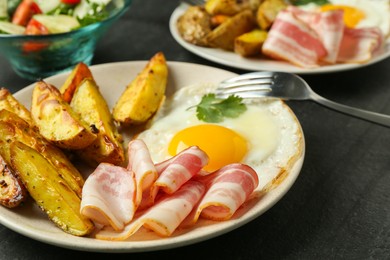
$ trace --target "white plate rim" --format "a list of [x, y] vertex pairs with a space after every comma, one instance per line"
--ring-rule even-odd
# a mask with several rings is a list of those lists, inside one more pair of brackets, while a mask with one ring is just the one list
[[246, 58], [231, 52], [220, 49], [203, 47], [194, 45], [187, 42], [180, 36], [176, 24], [178, 19], [185, 11], [189, 5], [185, 3], [182, 3], [177, 6], [170, 16], [169, 26], [171, 34], [177, 43], [190, 52], [207, 60], [238, 69], [253, 71], [274, 71], [287, 72], [299, 74], [318, 74], [339, 72], [361, 68], [377, 63], [389, 57], [390, 57], [390, 38], [387, 39], [385, 46], [385, 50], [380, 54], [374, 56], [369, 62], [362, 64], [355, 64], [351, 63], [347, 64], [337, 64], [308, 69], [297, 67], [287, 62], [268, 59], [256, 58]]
[[[261, 215], [273, 206], [285, 195], [295, 182], [299, 174], [303, 164], [305, 152], [305, 144], [304, 137], [302, 134], [302, 153], [300, 158], [296, 162], [284, 181], [276, 188], [265, 195], [262, 199], [252, 206], [248, 210], [244, 215], [238, 218], [223, 222], [219, 222], [209, 226], [194, 229], [179, 235], [162, 239], [143, 241], [106, 241], [85, 237], [78, 237], [70, 235], [62, 231], [46, 218], [46, 215], [39, 211], [37, 219], [30, 224], [31, 216], [25, 216], [16, 210], [0, 207], [0, 223], [10, 229], [32, 239], [56, 246], [75, 250], [95, 252], [113, 252], [118, 253], [143, 252], [174, 248], [192, 244], [219, 236], [235, 229], [253, 220]], [[198, 64], [179, 62], [168, 62], [170, 74], [170, 84], [179, 82], [184, 84], [185, 81], [196, 81], [194, 82], [188, 82], [186, 85], [198, 82], [203, 79], [210, 82], [217, 82], [227, 77], [230, 77], [235, 74], [225, 70]], [[116, 77], [122, 73], [127, 71], [131, 71], [130, 75], [123, 76], [122, 83], [126, 82], [136, 74], [145, 65], [147, 61], [131, 61], [127, 62], [116, 62], [90, 66], [90, 68], [98, 84], [112, 71], [118, 71]], [[32, 84], [13, 94], [18, 100], [29, 108], [32, 90], [35, 84]], [[50, 83], [57, 84], [64, 81], [68, 73], [63, 73], [44, 80]], [[105, 83], [99, 86], [103, 93], [114, 93]], [[39, 210], [35, 205], [32, 210]], [[122, 92], [117, 90], [117, 95]]]

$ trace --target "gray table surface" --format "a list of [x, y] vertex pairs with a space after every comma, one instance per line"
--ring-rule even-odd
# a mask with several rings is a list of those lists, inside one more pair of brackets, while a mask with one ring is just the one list
[[[173, 249], [148, 252], [109, 255], [102, 253], [76, 251], [50, 245], [28, 238], [0, 225], [0, 259], [69, 259], [73, 257], [96, 257], [135, 258], [195, 259], [385, 259], [390, 257], [390, 129], [341, 114], [309, 101], [289, 101], [288, 104], [296, 114], [303, 128], [306, 142], [306, 154], [304, 164], [298, 179], [286, 195], [274, 206], [264, 214], [247, 224], [228, 233], [209, 240]], [[132, 7], [117, 23], [114, 29], [107, 33], [99, 43], [92, 64], [122, 61], [146, 60], [159, 51], [163, 51], [168, 61], [181, 61], [208, 65], [240, 73], [245, 72], [208, 61], [189, 52], [180, 46], [172, 37], [168, 27], [169, 17], [177, 5], [178, 1], [144, 0], [134, 0]], [[316, 75], [303, 75], [304, 79], [321, 95], [338, 102], [390, 115], [390, 58], [373, 65], [349, 71]], [[32, 83], [17, 76], [11, 69], [8, 62], [0, 55], [0, 86], [8, 88], [13, 92]]]

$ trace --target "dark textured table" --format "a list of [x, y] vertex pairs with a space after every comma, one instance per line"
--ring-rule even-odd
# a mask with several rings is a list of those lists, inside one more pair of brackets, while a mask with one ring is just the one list
[[[0, 259], [70, 259], [77, 257], [149, 258], [182, 259], [248, 259], [389, 259], [390, 255], [390, 129], [341, 114], [309, 101], [293, 102], [288, 103], [297, 116], [303, 128], [306, 142], [306, 154], [304, 164], [298, 179], [285, 196], [274, 206], [260, 217], [237, 229], [218, 237], [191, 245], [173, 249], [140, 253], [110, 255], [99, 253], [75, 251], [45, 244], [23, 236], [3, 226], [0, 226]], [[178, 1], [144, 0], [135, 0], [130, 10], [99, 43], [92, 64], [122, 61], [146, 60], [159, 51], [163, 51], [169, 61], [182, 61], [209, 65], [240, 73], [245, 72], [210, 62], [187, 51], [177, 44], [171, 35], [168, 26], [169, 18]], [[350, 71], [335, 73], [303, 76], [315, 91], [327, 98], [346, 104], [390, 115], [390, 58], [373, 65]], [[6, 87], [14, 92], [31, 83], [18, 77], [11, 69], [7, 61], [0, 56], [0, 86]]]

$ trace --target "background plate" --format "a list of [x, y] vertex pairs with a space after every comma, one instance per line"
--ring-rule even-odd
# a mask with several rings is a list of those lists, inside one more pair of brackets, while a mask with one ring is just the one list
[[176, 24], [178, 19], [185, 11], [188, 7], [188, 5], [183, 3], [177, 7], [171, 15], [169, 24], [171, 33], [174, 39], [184, 48], [193, 53], [210, 61], [235, 68], [253, 71], [276, 71], [289, 72], [299, 74], [304, 74], [327, 73], [336, 72], [360, 68], [366, 66], [376, 63], [390, 56], [390, 40], [388, 38], [384, 51], [376, 56], [367, 63], [363, 64], [340, 64], [317, 67], [319, 68], [306, 69], [295, 66], [287, 62], [261, 58], [245, 58], [235, 53], [215, 48], [209, 48], [197, 46], [184, 41], [178, 32]]
[[[221, 222], [216, 222], [201, 220], [192, 229], [178, 230], [170, 237], [162, 239], [153, 232], [142, 229], [125, 241], [106, 241], [85, 237], [78, 237], [70, 235], [57, 228], [37, 206], [32, 201], [28, 201], [24, 206], [14, 209], [8, 209], [0, 206], [0, 223], [9, 228], [21, 234], [36, 240], [61, 247], [77, 250], [99, 252], [132, 252], [151, 251], [178, 247], [198, 242], [218, 236], [241, 226], [261, 215], [281, 199], [294, 183], [300, 172], [304, 158], [304, 148], [302, 155], [295, 164], [291, 172], [279, 186], [260, 199], [254, 200], [236, 212], [232, 220]], [[106, 99], [110, 110], [126, 86], [146, 65], [147, 61], [136, 61], [134, 62], [126, 62], [112, 63], [90, 66], [92, 72], [101, 92]], [[169, 72], [167, 95], [171, 94], [178, 88], [200, 82], [218, 82], [236, 74], [227, 71], [206, 66], [179, 62], [168, 62]], [[35, 86], [31, 85], [17, 92], [14, 96], [30, 109], [32, 91]], [[59, 87], [63, 84], [69, 73], [46, 78], [45, 81]], [[84, 176], [92, 171], [83, 171]], [[123, 134], [126, 139], [131, 137], [127, 134]]]

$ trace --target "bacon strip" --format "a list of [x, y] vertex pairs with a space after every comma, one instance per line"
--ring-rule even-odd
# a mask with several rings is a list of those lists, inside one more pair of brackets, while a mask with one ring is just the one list
[[343, 37], [341, 42], [340, 51], [336, 61], [340, 62], [361, 63], [366, 62], [372, 58], [373, 53], [382, 49], [384, 45], [384, 38], [383, 34], [379, 28], [373, 27], [368, 28], [359, 28], [355, 29], [345, 28]]
[[203, 183], [191, 180], [182, 186], [178, 191], [171, 195], [166, 195], [156, 204], [128, 225], [127, 225], [123, 231], [117, 232], [110, 227], [105, 227], [96, 234], [96, 238], [106, 240], [125, 240], [139, 230], [143, 226], [154, 231], [161, 236], [170, 236], [191, 211], [201, 198], [205, 191], [205, 186]]
[[178, 190], [181, 186], [189, 180], [201, 170], [208, 162], [208, 157], [206, 153], [197, 146], [191, 146], [181, 152], [175, 156], [163, 162], [155, 167], [161, 171], [158, 178], [152, 186], [150, 194], [151, 195], [151, 199], [153, 202], [160, 188], [167, 194], [171, 194]]
[[344, 31], [343, 10], [333, 10], [325, 12], [310, 12], [306, 11], [294, 6], [290, 6], [286, 9], [290, 12], [298, 19], [302, 21], [307, 24], [310, 28], [314, 30], [320, 39], [323, 45], [327, 52], [327, 55], [320, 59], [329, 63], [335, 63], [336, 61]]
[[[207, 192], [200, 202], [194, 214], [193, 220], [194, 224], [198, 219], [200, 215], [204, 218], [215, 220], [229, 220], [232, 216], [241, 205], [248, 200], [250, 196], [259, 183], [258, 176], [254, 169], [247, 165], [238, 163], [234, 163], [226, 166], [218, 170], [211, 175], [203, 176], [203, 182], [206, 183], [207, 188]], [[197, 180], [202, 180], [201, 177]]]
[[135, 196], [135, 180], [134, 173], [124, 168], [107, 163], [101, 163], [87, 179], [83, 187], [81, 205], [80, 210], [81, 214], [100, 224], [112, 226], [113, 229], [118, 230], [122, 230], [126, 224], [132, 220], [136, 209], [134, 204]]
[[263, 53], [277, 59], [281, 59], [286, 60], [292, 63], [305, 68], [313, 68], [318, 67], [318, 61], [327, 55], [327, 52], [317, 34], [306, 24], [295, 17], [292, 12], [285, 10], [281, 10], [277, 16], [269, 32], [266, 40], [263, 45], [262, 49]]
[[137, 208], [140, 205], [143, 197], [143, 192], [147, 193], [151, 186], [157, 178], [158, 174], [150, 155], [149, 151], [146, 145], [141, 139], [136, 139], [129, 142], [128, 149], [129, 162], [127, 168], [135, 173], [136, 185], [137, 186], [135, 203]]

